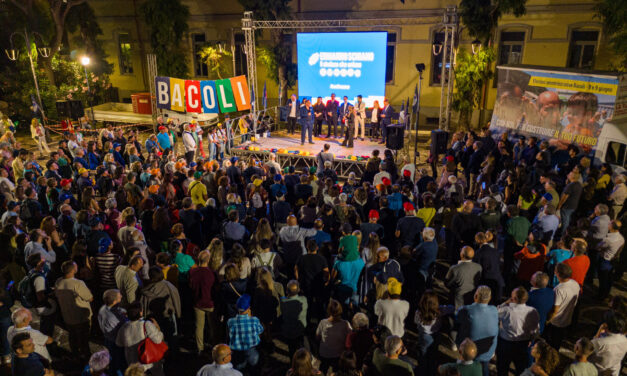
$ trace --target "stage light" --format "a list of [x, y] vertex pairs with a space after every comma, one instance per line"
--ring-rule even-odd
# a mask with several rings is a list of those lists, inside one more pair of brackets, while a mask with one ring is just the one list
[[424, 63], [417, 63], [415, 66], [418, 72], [422, 72], [424, 71], [426, 67]]
[[88, 56], [85, 56], [81, 57], [81, 64], [84, 66], [86, 66], [90, 64], [90, 58]]

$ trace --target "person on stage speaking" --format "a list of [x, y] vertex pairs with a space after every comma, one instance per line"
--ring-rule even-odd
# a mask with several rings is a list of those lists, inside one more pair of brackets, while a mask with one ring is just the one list
[[295, 127], [299, 116], [299, 112], [301, 105], [300, 101], [298, 100], [296, 95], [293, 93], [287, 103], [288, 110], [287, 123], [287, 130], [288, 134], [295, 134]]
[[313, 145], [312, 136], [314, 117], [313, 109], [311, 103], [309, 99], [303, 99], [303, 103], [300, 108], [300, 112], [301, 138], [301, 145], [304, 145], [306, 132], [308, 135], [308, 142]]
[[355, 105], [355, 111], [356, 115], [355, 124], [355, 129], [354, 138], [357, 139], [360, 129], [361, 131], [361, 138], [360, 136], [361, 141], [364, 141], [365, 135], [365, 127], [366, 109], [365, 104], [362, 100], [362, 95], [357, 95], [357, 102]]
[[371, 114], [370, 125], [371, 123], [371, 136], [370, 141], [377, 140], [379, 136], [380, 127], [381, 119], [381, 109], [378, 100], [373, 101], [373, 108]]
[[378, 144], [385, 144], [387, 135], [387, 128], [391, 123], [392, 117], [394, 113], [394, 110], [386, 97], [384, 100], [384, 106], [381, 115], [382, 141]]
[[326, 112], [326, 120], [328, 125], [328, 129], [327, 138], [331, 137], [331, 127], [333, 127], [334, 138], [338, 137], [337, 136], [337, 126], [338, 114], [339, 102], [335, 99], [335, 95], [333, 92], [331, 95], [331, 99], [327, 101], [325, 108]]
[[340, 106], [339, 111], [339, 118], [341, 121], [340, 128], [341, 126], [340, 135], [344, 134], [344, 129], [345, 123], [344, 118], [348, 115], [349, 111], [349, 106], [353, 106], [352, 105], [348, 100], [348, 96], [344, 96], [343, 98], [343, 102]]
[[356, 114], [356, 110], [353, 105], [349, 105], [347, 109], [347, 114], [342, 118], [346, 125], [346, 130], [345, 137], [341, 145], [352, 149], [354, 145], [353, 141], [355, 130], [355, 124], [357, 115]]
[[324, 120], [325, 105], [322, 101], [322, 97], [318, 96], [316, 102], [313, 107], [315, 119], [314, 124], [313, 134], [315, 137], [319, 137], [322, 131], [322, 124]]

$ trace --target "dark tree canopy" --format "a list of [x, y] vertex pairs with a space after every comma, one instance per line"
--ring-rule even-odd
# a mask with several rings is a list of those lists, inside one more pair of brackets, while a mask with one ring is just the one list
[[511, 13], [517, 17], [524, 15], [526, 11], [526, 4], [527, 0], [461, 0], [459, 7], [459, 12], [463, 23], [467, 28], [470, 35], [486, 44], [493, 39], [494, 32], [502, 15]]

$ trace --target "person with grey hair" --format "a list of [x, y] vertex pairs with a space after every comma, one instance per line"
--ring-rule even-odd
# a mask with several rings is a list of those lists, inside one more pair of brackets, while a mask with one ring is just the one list
[[463, 305], [471, 303], [472, 299], [473, 293], [480, 280], [482, 271], [482, 266], [472, 261], [474, 257], [475, 253], [473, 248], [469, 246], [464, 246], [460, 252], [460, 260], [457, 264], [450, 267], [445, 278], [445, 285], [449, 288], [452, 299], [457, 309]]
[[116, 345], [115, 341], [119, 330], [122, 325], [128, 321], [125, 310], [119, 306], [123, 297], [118, 289], [108, 289], [103, 294], [103, 299], [104, 305], [99, 309], [98, 316], [98, 323], [104, 337], [104, 345], [108, 350], [111, 357], [110, 370], [115, 374], [118, 370], [123, 371], [126, 366], [125, 356], [123, 348]]
[[346, 344], [347, 349], [352, 351], [355, 353], [357, 361], [357, 366], [362, 365], [366, 356], [374, 344], [373, 333], [369, 328], [369, 319], [367, 315], [361, 312], [357, 312], [353, 317], [351, 322], [352, 326], [352, 332], [347, 335]]
[[299, 295], [300, 289], [298, 280], [290, 280], [287, 284], [287, 296], [281, 299], [280, 306], [282, 320], [281, 331], [286, 340], [290, 357], [300, 348], [304, 346], [304, 337], [307, 324], [307, 318], [308, 302], [306, 296]]
[[401, 338], [394, 335], [390, 335], [385, 340], [384, 347], [385, 353], [378, 347], [374, 352], [372, 362], [378, 372], [383, 375], [414, 375], [412, 366], [408, 363], [398, 358], [407, 353], [406, 349]]
[[108, 369], [111, 359], [109, 351], [105, 349], [92, 354], [89, 360], [88, 365], [83, 371], [82, 376], [106, 376], [105, 371]]
[[423, 241], [414, 249], [414, 257], [417, 262], [419, 272], [424, 279], [424, 282], [427, 283], [429, 278], [430, 269], [434, 264], [436, 260], [438, 249], [438, 245], [435, 239], [435, 230], [430, 227], [425, 227], [422, 231], [422, 237]]
[[477, 356], [475, 360], [481, 363], [484, 376], [489, 376], [489, 362], [495, 353], [499, 331], [499, 318], [497, 308], [488, 304], [491, 299], [491, 290], [488, 286], [482, 285], [476, 289], [474, 296], [474, 303], [460, 308], [457, 315], [457, 319], [459, 327], [456, 341], [459, 346], [463, 340], [467, 338], [480, 344], [478, 347]]
[[279, 164], [276, 160], [276, 154], [274, 153], [270, 153], [269, 156], [269, 160], [265, 162], [265, 166], [266, 165], [270, 168], [274, 167], [276, 172], [279, 173], [281, 170], [281, 168]]
[[613, 215], [613, 219], [617, 219], [620, 213], [622, 212], [624, 203], [627, 198], [627, 187], [626, 183], [627, 179], [627, 176], [623, 174], [618, 174], [614, 179], [615, 184], [613, 189], [608, 198], [612, 206]]
[[197, 372], [196, 376], [242, 376], [241, 372], [234, 369], [231, 360], [232, 352], [229, 346], [225, 344], [219, 344], [213, 347], [212, 352], [213, 363], [205, 365]]
[[52, 344], [54, 342], [52, 338], [42, 333], [38, 330], [33, 329], [30, 325], [32, 321], [32, 314], [27, 308], [18, 308], [12, 313], [11, 318], [14, 325], [9, 327], [7, 333], [7, 340], [10, 344], [14, 336], [20, 333], [29, 333], [35, 347], [34, 351], [49, 361], [51, 361], [51, 357], [47, 349], [46, 345]]
[[539, 315], [539, 334], [543, 333], [545, 325], [548, 315], [554, 304], [555, 296], [553, 289], [547, 287], [549, 283], [549, 274], [540, 271], [533, 274], [530, 281], [532, 286], [529, 292], [529, 297], [527, 301], [527, 305], [536, 309]]

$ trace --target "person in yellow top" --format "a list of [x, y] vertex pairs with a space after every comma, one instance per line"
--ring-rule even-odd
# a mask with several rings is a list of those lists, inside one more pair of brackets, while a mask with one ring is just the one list
[[193, 204], [198, 205], [205, 205], [207, 198], [208, 200], [207, 190], [205, 184], [201, 182], [202, 173], [199, 171], [194, 172], [194, 181], [191, 182], [189, 186], [189, 193], [192, 200]]
[[595, 190], [605, 190], [610, 182], [611, 181], [612, 171], [611, 167], [609, 163], [604, 163], [601, 167], [601, 168], [599, 172], [599, 178], [596, 185]]
[[417, 217], [422, 219], [425, 224], [425, 226], [429, 226], [432, 220], [436, 213], [433, 197], [427, 196], [424, 200], [424, 207], [419, 209], [416, 214]]
[[24, 164], [26, 161], [28, 157], [29, 153], [26, 149], [22, 149], [12, 163], [12, 167], [15, 181], [16, 181], [20, 178], [24, 177]]

